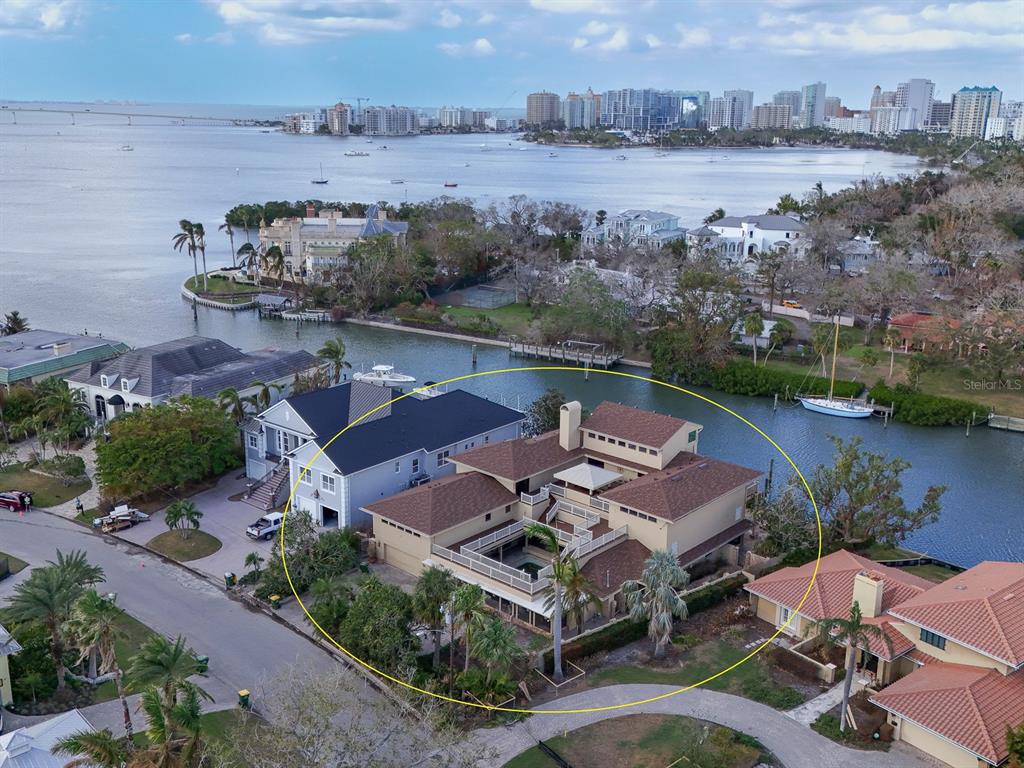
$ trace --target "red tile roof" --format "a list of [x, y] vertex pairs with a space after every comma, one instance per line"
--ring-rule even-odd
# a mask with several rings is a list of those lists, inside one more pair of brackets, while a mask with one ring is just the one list
[[920, 594], [903, 600], [892, 606], [891, 615], [923, 627], [1016, 667], [1024, 665], [1024, 563], [985, 561]]
[[890, 318], [889, 328], [897, 331], [903, 340], [910, 342], [920, 339], [936, 343], [948, 341], [950, 332], [957, 330], [961, 324], [958, 320], [934, 315], [927, 315], [916, 313], [904, 313]]
[[[817, 576], [805, 602], [799, 609], [800, 613], [815, 620], [848, 615], [852, 602], [854, 579], [859, 572], [867, 570], [880, 574], [884, 584], [881, 610], [886, 611], [890, 608], [935, 586], [932, 582], [894, 568], [881, 565], [869, 559], [844, 550], [822, 557]], [[807, 591], [816, 565], [812, 561], [801, 566], [784, 568], [766, 575], [746, 585], [745, 589], [794, 611]]]
[[678, 455], [670, 467], [648, 474], [600, 494], [601, 498], [671, 521], [677, 520], [713, 500], [735, 489], [746, 485], [763, 474], [759, 471], [715, 459], [685, 452]]
[[523, 438], [495, 443], [477, 448], [454, 456], [451, 460], [488, 474], [510, 480], [517, 481], [548, 471], [570, 465], [584, 456], [582, 450], [565, 451], [560, 445], [558, 431], [553, 431], [531, 438]]
[[1024, 671], [1005, 676], [994, 669], [938, 662], [926, 664], [872, 696], [870, 700], [879, 706], [942, 736], [993, 764], [998, 764], [1007, 757], [1006, 726], [1024, 722]]
[[492, 478], [477, 472], [452, 475], [400, 493], [365, 506], [366, 511], [426, 534], [434, 534], [516, 501], [518, 497]]
[[598, 405], [590, 415], [582, 423], [582, 430], [589, 430], [647, 446], [661, 448], [666, 442], [689, 422], [675, 417], [606, 401]]
[[884, 660], [891, 661], [915, 650], [915, 644], [905, 635], [893, 626], [892, 620], [888, 616], [863, 618], [863, 623], [878, 626], [889, 640], [889, 645], [881, 638], [871, 634], [867, 635], [868, 641], [866, 651]]

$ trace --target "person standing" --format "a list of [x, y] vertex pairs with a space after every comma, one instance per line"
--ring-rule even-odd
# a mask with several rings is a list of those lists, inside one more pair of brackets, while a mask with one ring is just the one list
[[29, 508], [29, 501], [27, 493], [19, 493], [19, 500], [21, 505], [21, 509], [22, 513], [28, 512]]
[[33, 499], [31, 493], [25, 493], [26, 512], [30, 512], [32, 508]]

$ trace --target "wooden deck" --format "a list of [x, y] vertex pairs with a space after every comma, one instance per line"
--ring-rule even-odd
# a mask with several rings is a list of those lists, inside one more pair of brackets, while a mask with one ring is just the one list
[[609, 368], [617, 363], [622, 357], [622, 353], [617, 351], [609, 351], [600, 346], [571, 341], [547, 345], [513, 341], [509, 342], [508, 347], [510, 355], [514, 357], [527, 357], [561, 363], [571, 363], [592, 368]]
[[1006, 416], [991, 414], [988, 418], [988, 427], [1015, 432], [1024, 432], [1024, 418]]

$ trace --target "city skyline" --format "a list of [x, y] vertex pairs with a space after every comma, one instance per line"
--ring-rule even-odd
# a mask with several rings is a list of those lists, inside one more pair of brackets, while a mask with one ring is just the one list
[[533, 0], [529, 2], [444, 2], [359, 4], [324, 1], [311, 5], [285, 0], [271, 4], [234, 0], [179, 4], [86, 3], [79, 0], [26, 0], [0, 9], [0, 30], [5, 50], [0, 85], [4, 98], [54, 100], [130, 99], [157, 102], [280, 104], [325, 104], [369, 95], [370, 103], [524, 109], [528, 93], [546, 89], [561, 94], [622, 88], [701, 89], [713, 94], [750, 89], [754, 105], [770, 102], [774, 92], [799, 89], [819, 79], [850, 108], [867, 108], [874, 84], [888, 91], [910, 78], [934, 80], [936, 97], [945, 99], [963, 86], [997, 86], [1008, 100], [1024, 98], [1024, 0], [964, 3], [906, 3], [891, 11], [804, 0], [720, 6], [649, 1], [629, 4], [610, 0]]

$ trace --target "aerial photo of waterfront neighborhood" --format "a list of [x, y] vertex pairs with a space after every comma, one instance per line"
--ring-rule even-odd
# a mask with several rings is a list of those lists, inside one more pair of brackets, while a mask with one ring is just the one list
[[529, 0], [187, 0], [177, 3], [11, 0], [0, 16], [0, 768], [1024, 768], [1024, 0], [909, 0], [883, 8], [835, 1]]

